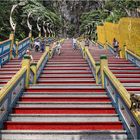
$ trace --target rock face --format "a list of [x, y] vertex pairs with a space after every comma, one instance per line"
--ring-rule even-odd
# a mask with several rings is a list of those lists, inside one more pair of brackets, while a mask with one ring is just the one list
[[53, 8], [58, 10], [61, 16], [64, 20], [64, 27], [63, 32], [65, 36], [68, 35], [72, 36], [78, 34], [79, 31], [80, 17], [83, 12], [85, 12], [96, 9], [99, 7], [99, 2], [95, 1], [87, 0], [65, 0], [51, 1], [52, 0], [48, 1], [44, 2], [44, 3], [46, 6], [51, 5]]

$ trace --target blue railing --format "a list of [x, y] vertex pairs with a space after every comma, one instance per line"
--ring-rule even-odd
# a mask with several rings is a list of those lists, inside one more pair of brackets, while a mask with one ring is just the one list
[[18, 58], [22, 58], [23, 56], [26, 52], [26, 51], [30, 46], [31, 40], [30, 42], [30, 37], [28, 37], [26, 38], [20, 42], [19, 41], [18, 50]]
[[0, 67], [4, 64], [9, 61], [10, 57], [10, 50], [11, 44], [11, 40], [5, 40], [7, 41], [0, 42]]
[[127, 60], [131, 61], [133, 63], [137, 66], [140, 67], [140, 57], [132, 53], [131, 51], [127, 50], [126, 51], [126, 56]]
[[139, 125], [136, 117], [135, 119], [133, 114], [136, 111], [132, 112], [130, 109], [130, 93], [128, 93], [128, 92], [119, 81], [108, 68], [104, 68], [105, 81], [104, 82], [105, 88], [107, 91], [109, 95], [112, 100], [117, 112], [119, 115], [120, 120], [123, 122], [124, 126], [127, 131], [128, 136], [129, 138], [140, 139], [140, 125]]
[[15, 58], [17, 54], [16, 50], [17, 46], [15, 43], [13, 46], [12, 53], [12, 57]]
[[3, 126], [3, 122], [8, 119], [8, 114], [10, 113], [12, 109], [15, 105], [18, 99], [21, 95], [21, 94], [23, 91], [25, 86], [26, 72], [26, 67], [22, 67], [24, 68], [21, 68], [15, 76], [1, 89], [0, 94], [0, 128], [4, 127]]

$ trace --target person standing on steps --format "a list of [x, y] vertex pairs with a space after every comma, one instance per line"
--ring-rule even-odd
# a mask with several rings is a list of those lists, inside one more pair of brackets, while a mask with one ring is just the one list
[[56, 51], [59, 56], [61, 53], [61, 45], [59, 41], [57, 41], [56, 45], [55, 48], [56, 46]]
[[44, 52], [45, 48], [45, 42], [46, 41], [42, 40], [41, 45], [41, 52]]
[[33, 61], [33, 56], [31, 54], [30, 50], [27, 50], [26, 53], [26, 55], [30, 56], [31, 64]]
[[114, 37], [113, 41], [113, 45], [115, 52], [116, 58], [119, 58], [119, 43]]
[[74, 50], [77, 49], [77, 41], [74, 37], [72, 41], [73, 41], [73, 48]]
[[38, 40], [36, 40], [34, 44], [35, 51], [38, 52], [40, 47], [40, 41]]

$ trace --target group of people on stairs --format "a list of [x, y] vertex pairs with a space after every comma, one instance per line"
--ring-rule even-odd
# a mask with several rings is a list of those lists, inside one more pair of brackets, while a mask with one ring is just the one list
[[[84, 43], [85, 41], [84, 45], [85, 47], [89, 47], [90, 46], [90, 42], [89, 38], [85, 38]], [[73, 44], [73, 48], [74, 50], [77, 49], [77, 41], [74, 37], [72, 40]]]
[[45, 44], [45, 40], [39, 41], [41, 40], [36, 40], [34, 43], [34, 47], [36, 52], [38, 52], [40, 50], [42, 52], [44, 52], [46, 43]]

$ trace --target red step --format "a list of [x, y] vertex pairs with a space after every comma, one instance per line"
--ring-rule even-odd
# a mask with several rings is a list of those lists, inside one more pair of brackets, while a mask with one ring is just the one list
[[12, 113], [19, 114], [116, 114], [116, 112], [114, 108], [112, 107], [100, 108], [102, 107], [98, 108], [39, 108], [35, 107], [37, 108], [29, 107], [17, 107], [15, 108], [14, 108]]
[[5, 122], [4, 125], [5, 125], [4, 128], [8, 130], [123, 130], [123, 126], [121, 122], [13, 122], [7, 121], [9, 122]]

